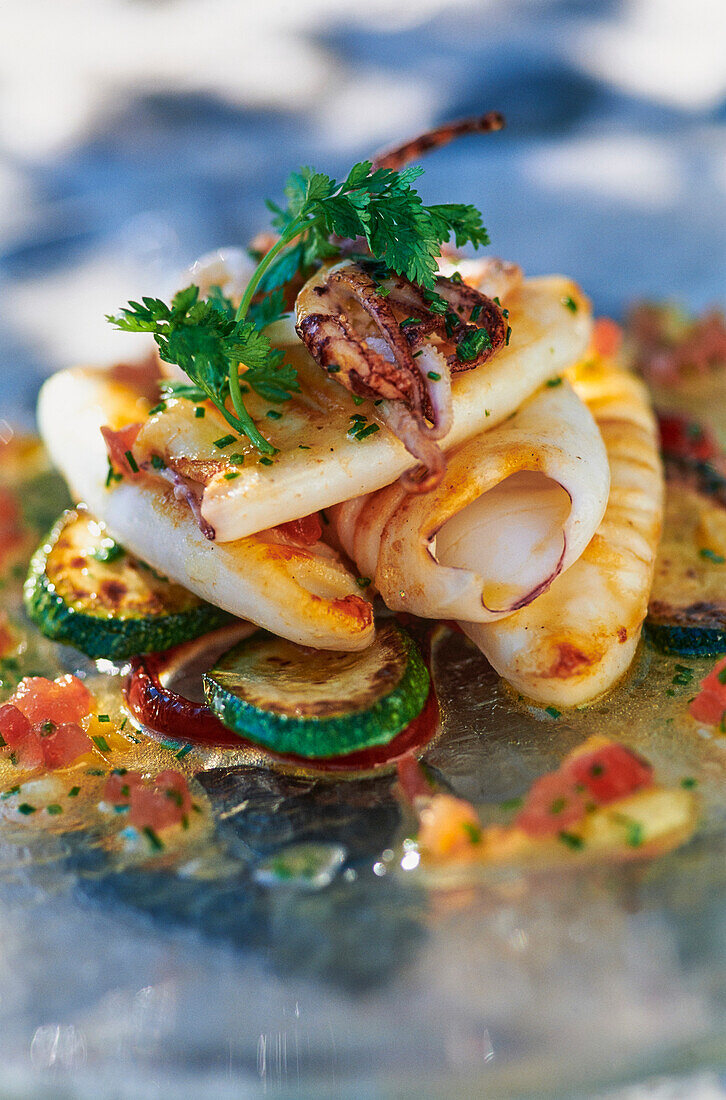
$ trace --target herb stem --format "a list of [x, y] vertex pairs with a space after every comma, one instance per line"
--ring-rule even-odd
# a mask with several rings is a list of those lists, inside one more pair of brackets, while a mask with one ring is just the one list
[[245, 406], [240, 386], [240, 364], [235, 364], [230, 372], [229, 381], [230, 394], [233, 405], [239, 419], [237, 430], [242, 431], [259, 451], [268, 454], [275, 454], [275, 449], [272, 445], [259, 431]]
[[259, 285], [265, 273], [277, 256], [298, 234], [306, 223], [306, 219], [298, 217], [292, 221], [269, 251], [264, 256], [253, 273], [238, 307], [235, 318], [238, 321], [245, 319], [252, 301]]

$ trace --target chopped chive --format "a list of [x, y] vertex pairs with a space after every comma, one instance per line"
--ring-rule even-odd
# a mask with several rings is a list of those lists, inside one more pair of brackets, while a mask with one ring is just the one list
[[558, 814], [562, 812], [565, 808], [567, 801], [564, 797], [559, 797], [553, 801], [550, 807], [550, 814]]
[[360, 414], [352, 414], [349, 419], [354, 422], [361, 423], [367, 423], [367, 416]]
[[470, 321], [475, 322], [480, 315], [482, 310], [482, 306], [478, 304], [472, 310], [470, 316]]
[[556, 707], [552, 706], [545, 707], [545, 712], [553, 718], [556, 719], [560, 717], [561, 713]]
[[229, 463], [233, 465], [243, 465], [245, 461], [245, 455], [241, 453], [233, 453], [228, 459]]
[[717, 677], [718, 681], [723, 684], [726, 684], [726, 665], [718, 672]]
[[219, 449], [223, 449], [228, 446], [232, 443], [236, 441], [236, 436], [229, 434], [218, 439], [214, 441], [213, 445]]
[[512, 333], [512, 329], [510, 325], [509, 327], [508, 325], [506, 333], [505, 346], [509, 346], [510, 342], [510, 338]]
[[379, 424], [372, 423], [355, 434], [355, 438], [360, 441], [379, 431]]
[[374, 401], [374, 406], [378, 406], [383, 403], [383, 399], [378, 399]]
[[467, 821], [462, 823], [462, 828], [469, 838], [470, 841], [475, 844], [480, 843], [482, 838], [482, 831], [481, 827], [472, 822]]
[[87, 769], [85, 774], [90, 776], [94, 776], [99, 777], [104, 776], [106, 773], [104, 769], [93, 768], [91, 769]]
[[699, 551], [700, 556], [716, 564], [723, 564], [726, 562], [726, 558], [720, 554], [717, 553], [709, 548], [701, 548]]
[[57, 815], [63, 813], [63, 809], [61, 805], [57, 804], [51, 804], [46, 807], [46, 812], [51, 815]]
[[341, 372], [341, 366], [335, 363], [327, 365], [326, 369], [328, 372], [333, 374]]
[[584, 840], [576, 834], [564, 831], [559, 832], [559, 840], [573, 850], [581, 850], [584, 846]]
[[405, 326], [418, 325], [422, 323], [421, 319], [419, 318], [409, 316], [401, 321], [400, 324], [401, 327]]
[[120, 727], [119, 726], [120, 731], [123, 731], [128, 721], [128, 717], [125, 717]]
[[125, 457], [127, 461], [129, 466], [133, 473], [138, 473], [139, 469], [138, 465], [131, 451], [127, 450], [125, 453]]
[[110, 722], [110, 716], [107, 714], [97, 714], [97, 720], [102, 723], [106, 723]]
[[224, 474], [224, 479], [230, 481], [235, 479], [240, 476], [239, 471], [232, 471]]
[[201, 406], [197, 406], [195, 409], [195, 418], [204, 418], [206, 412], [205, 408]]
[[145, 834], [154, 850], [159, 851], [164, 850], [164, 845], [163, 843], [153, 828], [149, 826], [144, 826], [142, 831]]
[[549, 388], [555, 388], [561, 385], [563, 381], [562, 377], [559, 376], [552, 379], [547, 380], [546, 385]]
[[48, 736], [52, 734], [57, 728], [55, 723], [49, 720], [42, 724], [41, 729], [41, 736]]
[[354, 405], [359, 406], [363, 404], [364, 398], [359, 395], [353, 395], [352, 398]]
[[644, 842], [644, 829], [642, 823], [635, 821], [629, 821], [626, 826], [626, 843], [631, 847], [638, 847]]
[[162, 412], [166, 411], [167, 405], [165, 401], [162, 401], [149, 410], [148, 416], [152, 416]]
[[152, 467], [156, 470], [162, 470], [166, 468], [166, 464], [162, 458], [158, 455], [155, 454], [151, 456], [151, 463]]
[[175, 754], [177, 760], [182, 760], [187, 755], [191, 752], [193, 747], [191, 743], [187, 743], [181, 750]]
[[30, 815], [36, 812], [36, 807], [35, 807], [28, 803], [21, 803], [17, 808], [18, 812], [26, 816]]
[[514, 797], [504, 801], [499, 804], [499, 808], [504, 811], [510, 811], [521, 807], [523, 800], [521, 797]]
[[283, 414], [276, 410], [270, 409], [272, 410], [268, 410], [266, 414], [267, 418], [274, 420], [278, 420], [282, 418]]
[[121, 767], [111, 769], [111, 775], [123, 776], [129, 773], [127, 768]]
[[491, 415], [491, 411], [487, 409], [485, 411], [485, 417], [489, 417]]
[[0, 799], [5, 800], [14, 795], [18, 793], [21, 789], [19, 784], [8, 789], [0, 794]]
[[356, 583], [360, 588], [364, 588], [368, 587], [371, 583], [371, 578], [365, 577], [356, 577]]
[[569, 310], [574, 313], [578, 311], [578, 306], [574, 299], [570, 296], [564, 296], [561, 300], [563, 305]]
[[433, 381], [438, 381], [441, 379], [441, 375], [437, 372], [434, 371], [430, 371], [426, 374], [428, 378]]
[[463, 283], [463, 279], [459, 271], [455, 271], [450, 277], [449, 275], [450, 281], [458, 285]]
[[696, 787], [698, 783], [697, 779], [693, 777], [683, 777], [680, 784], [682, 788], [687, 789], [692, 789]]
[[91, 739], [97, 747], [102, 753], [110, 752], [110, 747], [108, 743], [104, 737], [100, 736], [93, 736]]
[[501, 302], [499, 296], [495, 296], [492, 300], [494, 301], [494, 303], [501, 307]]
[[265, 457], [267, 456], [262, 456], [259, 460], [260, 463], [266, 466], [271, 466], [274, 464], [272, 459]]
[[81, 790], [80, 786], [75, 786], [68, 791], [68, 797], [71, 798], [77, 797]]
[[311, 449], [309, 445], [299, 444], [298, 447], [298, 449]]
[[413, 353], [413, 358], [415, 358], [419, 357], [423, 354], [424, 350], [423, 348]]
[[492, 347], [491, 337], [488, 331], [484, 327], [479, 329], [467, 331], [458, 344], [456, 350], [457, 358], [463, 362], [470, 362], [477, 358], [484, 350]]

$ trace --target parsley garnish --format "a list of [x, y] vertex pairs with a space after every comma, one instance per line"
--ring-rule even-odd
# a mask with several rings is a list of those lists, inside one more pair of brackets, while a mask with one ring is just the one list
[[259, 430], [245, 407], [243, 394], [248, 387], [270, 402], [283, 402], [300, 389], [295, 369], [283, 362], [284, 352], [273, 348], [262, 330], [285, 313], [284, 287], [299, 273], [308, 274], [316, 265], [341, 254], [330, 238], [365, 239], [373, 261], [433, 293], [441, 245], [453, 235], [457, 248], [469, 243], [476, 247], [490, 243], [478, 209], [468, 204], [425, 205], [413, 185], [424, 170], [411, 165], [399, 172], [364, 161], [354, 165], [342, 183], [306, 167], [291, 174], [285, 187], [286, 207], [267, 202], [280, 237], [265, 255], [256, 255], [258, 265], [237, 308], [215, 286], [206, 300], [199, 300], [199, 287], [192, 285], [176, 294], [169, 305], [157, 298], [143, 297], [107, 320], [121, 330], [152, 333], [163, 361], [179, 365], [193, 383], [165, 387], [165, 393], [199, 402], [209, 399], [235, 431], [247, 436], [260, 453], [271, 455], [275, 449]]

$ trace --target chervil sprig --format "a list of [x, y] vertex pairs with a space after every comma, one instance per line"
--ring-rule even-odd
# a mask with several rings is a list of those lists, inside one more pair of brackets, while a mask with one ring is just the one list
[[[269, 401], [284, 401], [300, 388], [294, 370], [282, 362], [284, 353], [271, 347], [269, 340], [251, 321], [234, 320], [224, 302], [214, 299], [200, 301], [198, 287], [191, 286], [175, 295], [170, 306], [159, 299], [144, 297], [141, 302], [133, 302], [117, 316], [107, 319], [118, 328], [127, 331], [153, 333], [162, 360], [180, 366], [194, 386], [176, 388], [176, 394], [198, 401], [204, 397], [213, 403], [236, 432], [245, 434], [260, 451], [273, 454], [274, 448], [260, 433], [244, 405], [241, 389], [239, 363], [245, 364], [244, 383]], [[235, 415], [228, 410], [225, 403], [228, 395], [232, 396]]]
[[[282, 402], [299, 389], [295, 370], [282, 362], [284, 353], [272, 348], [262, 329], [285, 314], [285, 287], [296, 275], [340, 254], [339, 241], [364, 239], [374, 261], [429, 291], [430, 301], [436, 304], [435, 279], [442, 244], [453, 235], [457, 246], [487, 244], [489, 239], [477, 208], [462, 204], [425, 205], [413, 185], [424, 170], [416, 166], [402, 169], [375, 168], [369, 160], [354, 165], [342, 183], [306, 167], [292, 174], [285, 185], [286, 208], [268, 202], [279, 238], [260, 259], [237, 308], [215, 287], [206, 300], [200, 300], [196, 285], [177, 293], [170, 306], [155, 298], [143, 298], [108, 320], [122, 330], [153, 333], [162, 359], [180, 366], [194, 385], [176, 390], [196, 401], [208, 397], [235, 430], [245, 434], [260, 451], [270, 454], [275, 450], [258, 429], [243, 403], [246, 386], [270, 401]], [[230, 399], [234, 412], [228, 410], [226, 400]]]

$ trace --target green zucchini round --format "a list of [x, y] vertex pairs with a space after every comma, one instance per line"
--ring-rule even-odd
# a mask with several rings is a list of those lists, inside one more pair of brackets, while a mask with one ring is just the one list
[[666, 459], [666, 507], [663, 533], [657, 557], [645, 631], [646, 635], [662, 652], [681, 656], [717, 656], [726, 652], [726, 483], [720, 473], [708, 465], [685, 457], [668, 455]]
[[389, 742], [421, 712], [429, 692], [429, 674], [413, 639], [391, 620], [378, 627], [373, 643], [363, 652], [349, 653], [311, 650], [260, 631], [228, 651], [204, 677], [204, 688], [209, 706], [223, 724], [241, 736], [278, 753], [314, 758], [335, 756]]
[[25, 607], [28, 615], [47, 638], [74, 646], [92, 658], [119, 660], [135, 655], [164, 650], [208, 632], [229, 621], [229, 615], [160, 575], [125, 551], [110, 538], [102, 525], [86, 512], [71, 511], [64, 514], [32, 558], [24, 590]]

